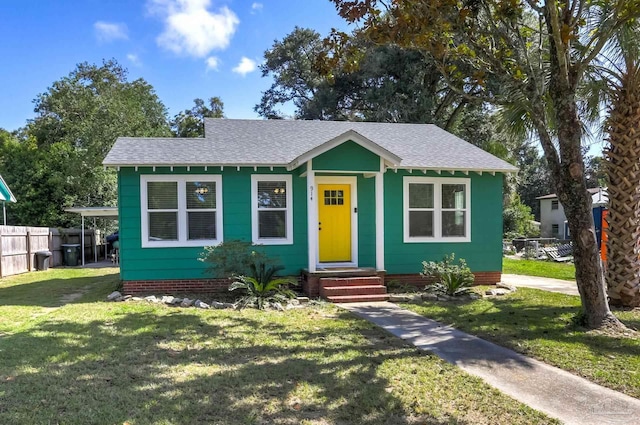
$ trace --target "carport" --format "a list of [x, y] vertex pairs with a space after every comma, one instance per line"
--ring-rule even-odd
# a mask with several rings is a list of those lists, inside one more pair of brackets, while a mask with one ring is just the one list
[[[84, 254], [85, 238], [84, 232], [85, 228], [85, 217], [89, 217], [93, 218], [93, 228], [96, 228], [96, 217], [118, 219], [118, 207], [75, 207], [71, 208], [65, 209], [66, 212], [81, 214], [81, 250], [82, 266], [86, 265], [85, 264]], [[96, 238], [94, 236], [94, 248], [93, 246], [95, 262], [98, 263], [97, 244]], [[105, 247], [105, 261], [107, 258], [107, 251]]]

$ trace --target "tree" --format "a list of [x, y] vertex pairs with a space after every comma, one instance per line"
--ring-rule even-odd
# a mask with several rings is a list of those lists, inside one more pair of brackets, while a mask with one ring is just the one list
[[640, 191], [638, 185], [640, 177], [640, 49], [637, 38], [639, 27], [638, 21], [632, 21], [629, 25], [623, 26], [610, 41], [608, 47], [608, 55], [601, 55], [601, 62], [595, 68], [596, 82], [601, 84], [599, 91], [608, 107], [609, 115], [606, 121], [606, 128], [608, 135], [608, 146], [605, 151], [604, 166], [608, 183], [609, 209], [608, 221], [607, 264], [606, 272], [608, 293], [612, 304], [630, 307], [640, 307], [640, 248], [639, 244], [640, 232]]
[[293, 103], [295, 117], [301, 119], [372, 121], [379, 122], [434, 123], [469, 140], [478, 140], [478, 128], [465, 127], [466, 120], [459, 119], [464, 114], [473, 118], [485, 130], [485, 140], [493, 136], [492, 128], [487, 125], [491, 113], [481, 101], [472, 101], [448, 88], [433, 58], [417, 50], [391, 45], [376, 45], [358, 32], [353, 33], [349, 41], [349, 48], [358, 55], [358, 67], [351, 67], [336, 60], [328, 69], [320, 69], [316, 59], [326, 54], [326, 47], [320, 34], [313, 30], [296, 27], [293, 31], [265, 52], [265, 60], [261, 67], [263, 77], [272, 76], [274, 81], [270, 88], [263, 93], [260, 103], [253, 109], [263, 117], [272, 119], [285, 117], [278, 107], [289, 103]]
[[[35, 100], [36, 117], [29, 122], [21, 138], [6, 145], [7, 153], [12, 158], [5, 163], [9, 163], [11, 183], [22, 200], [13, 209], [15, 222], [28, 225], [67, 226], [77, 222], [77, 217], [63, 212], [66, 207], [77, 206], [116, 205], [116, 178], [114, 170], [104, 170], [101, 163], [118, 136], [167, 136], [171, 134], [167, 122], [166, 109], [149, 84], [143, 80], [127, 81], [127, 71], [114, 60], [108, 60], [100, 66], [81, 62], [69, 75], [58, 80]], [[14, 164], [15, 161], [23, 161], [22, 165]]]
[[601, 156], [585, 156], [585, 173], [587, 188], [607, 187], [607, 175], [605, 167], [606, 163], [605, 158]]
[[[561, 2], [556, 0], [478, 0], [471, 2], [453, 2], [449, 0], [398, 0], [389, 4], [376, 0], [333, 0], [341, 16], [352, 22], [359, 21], [361, 27], [373, 41], [415, 47], [431, 53], [441, 64], [452, 58], [465, 62], [475, 73], [463, 73], [456, 69], [440, 67], [450, 86], [461, 92], [469, 85], [484, 87], [489, 75], [505, 89], [496, 96], [488, 96], [484, 91], [476, 95], [500, 105], [511, 127], [535, 133], [542, 146], [555, 190], [566, 212], [573, 245], [576, 273], [585, 322], [590, 327], [623, 326], [609, 310], [591, 211], [591, 200], [586, 189], [585, 167], [581, 151], [581, 142], [584, 134], [577, 95], [588, 68], [619, 28], [640, 16], [640, 0], [570, 0]], [[339, 52], [345, 34], [335, 33], [332, 39]]]
[[517, 149], [515, 153], [519, 170], [517, 178], [517, 191], [523, 203], [531, 208], [531, 212], [536, 220], [540, 221], [540, 202], [537, 197], [549, 194], [554, 192], [550, 177], [550, 172], [545, 160], [541, 155], [537, 147], [531, 142], [523, 142]]
[[534, 218], [530, 207], [521, 202], [519, 195], [516, 193], [511, 194], [513, 195], [507, 197], [507, 202], [503, 210], [503, 233], [505, 238], [510, 239], [517, 237], [530, 237], [539, 236], [539, 229], [536, 229], [532, 222]]
[[171, 129], [175, 137], [181, 137], [185, 138], [192, 137], [204, 137], [204, 118], [224, 118], [223, 110], [224, 106], [222, 100], [218, 97], [211, 97], [207, 106], [203, 100], [199, 98], [194, 99], [194, 106], [190, 109], [185, 110], [175, 115], [171, 123]]

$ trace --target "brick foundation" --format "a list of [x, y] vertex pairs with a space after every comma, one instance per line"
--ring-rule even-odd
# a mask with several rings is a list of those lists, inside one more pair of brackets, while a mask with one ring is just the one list
[[127, 295], [152, 294], [199, 293], [207, 294], [212, 293], [218, 293], [227, 291], [231, 282], [227, 279], [193, 279], [191, 280], [153, 280], [123, 281], [123, 293]]
[[[433, 282], [433, 279], [424, 278], [418, 274], [397, 274], [393, 275], [385, 275], [385, 284], [387, 284], [391, 281], [393, 281], [422, 288], [428, 284]], [[492, 285], [501, 281], [501, 272], [474, 272], [474, 285]]]
[[[188, 280], [149, 280], [123, 281], [123, 293], [127, 295], [154, 294], [173, 294], [184, 293], [213, 294], [227, 291], [231, 281], [227, 279], [192, 279]], [[405, 274], [385, 275], [383, 271], [376, 275], [383, 277], [386, 286], [390, 281], [394, 281], [422, 288], [429, 283], [428, 279], [423, 278], [418, 274]], [[323, 276], [315, 275], [306, 275], [301, 280], [303, 292], [310, 297], [320, 297], [320, 278]], [[501, 272], [476, 272], [475, 275], [474, 285], [491, 285], [501, 281]]]

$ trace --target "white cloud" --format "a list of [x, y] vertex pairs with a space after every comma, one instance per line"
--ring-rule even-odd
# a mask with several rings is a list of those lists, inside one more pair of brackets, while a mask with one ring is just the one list
[[239, 74], [243, 76], [256, 70], [257, 66], [256, 62], [246, 57], [242, 57], [240, 62], [237, 66], [232, 69], [232, 71]]
[[130, 53], [126, 55], [127, 58], [132, 65], [137, 66], [142, 66], [142, 63], [140, 59], [136, 54]]
[[206, 58], [207, 71], [208, 70], [217, 71], [219, 66], [220, 61], [217, 57], [213, 56]]
[[255, 14], [263, 9], [263, 5], [262, 3], [254, 2], [251, 6], [251, 13], [254, 14]]
[[97, 37], [99, 41], [104, 42], [109, 42], [120, 39], [124, 40], [128, 39], [128, 33], [127, 26], [122, 23], [113, 23], [102, 21], [98, 21], [94, 23], [94, 30]]
[[164, 30], [156, 39], [159, 46], [179, 54], [185, 54], [196, 57], [205, 57], [214, 49], [222, 50], [227, 48], [234, 33], [240, 21], [234, 12], [225, 6], [215, 11], [210, 11], [211, 0], [150, 0], [147, 4], [148, 9], [152, 14], [162, 17], [165, 25]]

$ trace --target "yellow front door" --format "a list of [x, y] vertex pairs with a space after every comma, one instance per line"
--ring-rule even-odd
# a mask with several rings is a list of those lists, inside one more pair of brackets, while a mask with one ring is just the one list
[[351, 262], [351, 199], [350, 192], [351, 186], [348, 184], [318, 184], [318, 195], [319, 206], [318, 210], [319, 224], [319, 262]]

